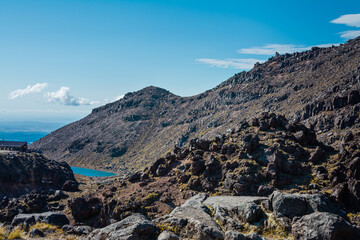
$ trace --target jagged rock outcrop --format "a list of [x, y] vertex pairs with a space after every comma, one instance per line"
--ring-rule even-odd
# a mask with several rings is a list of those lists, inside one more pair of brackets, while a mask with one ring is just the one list
[[300, 216], [312, 213], [316, 211], [323, 212], [333, 212], [339, 214], [343, 214], [345, 213], [336, 212], [336, 206], [335, 208], [328, 198], [323, 195], [319, 194], [290, 194], [282, 193], [276, 190], [270, 197], [273, 211], [276, 217], [286, 217], [292, 219], [297, 216]]
[[72, 171], [70, 167], [67, 163], [54, 161], [50, 160], [39, 154], [33, 153], [5, 152], [0, 154], [0, 199], [5, 196], [12, 197], [17, 197], [23, 194], [29, 193], [33, 190], [62, 189], [64, 183], [69, 180], [76, 182]]
[[345, 240], [360, 239], [360, 231], [346, 221], [344, 219], [337, 215], [326, 212], [316, 212], [311, 214], [295, 219], [292, 225], [292, 232], [295, 239], [303, 240], [332, 240], [343, 239]]
[[144, 216], [140, 214], [135, 214], [119, 222], [113, 223], [106, 227], [101, 229], [97, 229], [90, 233], [86, 239], [93, 240], [99, 240], [103, 239], [112, 240], [122, 239], [143, 240], [152, 240], [156, 238], [158, 232], [158, 228], [148, 219]]
[[267, 198], [263, 197], [236, 196], [216, 196], [208, 198], [204, 201], [204, 205], [212, 208], [214, 212], [215, 219], [220, 222], [225, 226], [227, 222], [230, 222], [230, 225], [234, 223], [233, 218], [238, 219], [245, 222], [252, 223], [256, 222], [262, 218], [264, 213], [258, 205]]
[[88, 197], [80, 197], [72, 198], [68, 199], [68, 205], [71, 210], [72, 215], [76, 223], [92, 222], [94, 226], [100, 226], [101, 224], [100, 217], [99, 215], [101, 211], [102, 207], [102, 201], [98, 198], [90, 196], [86, 196]]

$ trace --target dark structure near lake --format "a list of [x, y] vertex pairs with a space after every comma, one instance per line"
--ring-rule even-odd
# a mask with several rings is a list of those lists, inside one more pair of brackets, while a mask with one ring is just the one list
[[13, 150], [26, 152], [27, 150], [27, 142], [9, 141], [0, 141], [0, 150]]

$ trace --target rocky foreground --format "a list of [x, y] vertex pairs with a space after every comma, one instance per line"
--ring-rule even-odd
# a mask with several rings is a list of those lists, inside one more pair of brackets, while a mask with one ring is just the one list
[[[224, 134], [220, 134], [211, 139], [191, 139], [188, 145], [181, 148], [177, 147], [163, 158], [158, 158], [151, 166], [124, 178], [116, 177], [101, 179], [77, 178], [80, 183], [79, 190], [64, 187], [35, 192], [16, 198], [4, 198], [0, 203], [0, 220], [3, 224], [0, 233], [0, 238], [12, 238], [16, 236], [25, 238], [70, 239], [317, 239], [360, 239], [360, 179], [359, 132], [347, 130], [338, 134], [337, 140], [330, 145], [320, 141], [315, 131], [296, 121], [290, 121], [283, 116], [269, 113], [264, 113], [248, 121], [239, 121], [236, 128], [230, 129]], [[44, 208], [33, 207], [32, 202], [38, 203], [42, 199]], [[22, 210], [21, 205], [30, 207]]]

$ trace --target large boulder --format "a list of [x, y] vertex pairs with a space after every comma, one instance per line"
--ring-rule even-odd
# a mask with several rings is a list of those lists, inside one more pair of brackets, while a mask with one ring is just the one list
[[181, 207], [190, 207], [199, 209], [204, 211], [208, 211], [208, 208], [201, 203], [206, 200], [208, 196], [209, 195], [202, 193], [204, 194], [198, 194], [194, 196], [189, 199], [184, 203], [183, 203]]
[[62, 187], [63, 192], [64, 191], [73, 192], [79, 191], [78, 185], [80, 185], [75, 181], [71, 180], [67, 180]]
[[214, 211], [215, 219], [223, 223], [228, 222], [228, 218], [232, 218], [231, 222], [233, 222], [233, 219], [239, 219], [245, 222], [253, 223], [261, 219], [263, 215], [263, 211], [261, 209], [258, 205], [262, 201], [268, 199], [264, 197], [235, 196], [216, 196], [208, 198], [204, 201], [204, 205], [211, 207]]
[[274, 214], [277, 217], [286, 217], [291, 219], [297, 216], [301, 216], [312, 213], [317, 211], [322, 212], [332, 212], [341, 213], [336, 209], [332, 205], [326, 197], [320, 194], [296, 194], [282, 193], [276, 190], [270, 197]]
[[101, 201], [99, 198], [91, 197], [79, 197], [75, 198], [70, 198], [68, 201], [68, 205], [71, 210], [72, 216], [73, 216], [75, 221], [78, 222], [82, 222], [92, 217], [98, 216], [103, 206]]
[[231, 231], [226, 231], [225, 234], [225, 240], [248, 240], [248, 238], [243, 234], [235, 231], [229, 230]]
[[34, 228], [29, 232], [29, 236], [32, 238], [34, 238], [38, 237], [43, 238], [45, 236], [43, 232], [40, 230], [36, 228]]
[[16, 226], [22, 224], [29, 226], [34, 224], [38, 222], [45, 223], [58, 226], [62, 226], [68, 224], [69, 224], [69, 220], [67, 218], [63, 213], [59, 212], [44, 212], [44, 213], [24, 214], [19, 214], [14, 218], [12, 222], [12, 226]]
[[166, 230], [164, 231], [158, 236], [157, 240], [176, 240], [180, 239], [177, 235], [170, 231]]
[[292, 225], [292, 232], [295, 239], [304, 240], [347, 240], [360, 239], [360, 234], [359, 229], [355, 228], [341, 217], [335, 214], [330, 213], [326, 212], [316, 212], [311, 214], [304, 216], [300, 218], [295, 218]]
[[156, 239], [157, 234], [159, 230], [151, 221], [144, 216], [138, 213], [136, 213], [118, 222], [114, 223], [103, 228], [92, 231], [85, 239], [92, 240], [101, 240], [105, 239], [110, 240], [115, 240], [119, 239], [126, 240], [151, 240]]
[[62, 189], [64, 183], [69, 180], [76, 182], [74, 175], [70, 167], [67, 163], [50, 160], [39, 154], [35, 153], [28, 153], [13, 152], [9, 153], [0, 153], [0, 199], [2, 196], [17, 197], [29, 193], [34, 190]]
[[29, 194], [24, 195], [18, 198], [10, 199], [6, 197], [0, 202], [0, 222], [11, 222], [15, 216], [21, 213], [34, 213], [45, 212], [50, 211], [50, 207], [47, 201], [47, 195], [38, 192], [34, 190]]
[[180, 207], [175, 208], [170, 214], [164, 216], [154, 220], [158, 225], [163, 226], [172, 230], [176, 230], [176, 234], [177, 232], [181, 238], [204, 239], [217, 239], [222, 239], [224, 238], [222, 229], [210, 215], [210, 211], [202, 202], [207, 198], [207, 194], [199, 194], [189, 199]]
[[256, 149], [259, 145], [259, 141], [260, 141], [259, 137], [256, 135], [248, 134], [242, 137], [243, 144], [243, 148], [245, 152], [250, 153]]
[[174, 209], [171, 213], [155, 220], [155, 222], [162, 226], [170, 227], [170, 229], [176, 229], [179, 234], [180, 238], [185, 238], [205, 240], [205, 239], [214, 240], [220, 240], [224, 239], [222, 230], [218, 224], [213, 220], [209, 214], [198, 208], [188, 207], [190, 206], [184, 207], [178, 207]]
[[95, 229], [89, 226], [80, 226], [64, 225], [62, 228], [62, 230], [68, 234], [81, 235], [87, 235], [91, 233], [91, 232]]

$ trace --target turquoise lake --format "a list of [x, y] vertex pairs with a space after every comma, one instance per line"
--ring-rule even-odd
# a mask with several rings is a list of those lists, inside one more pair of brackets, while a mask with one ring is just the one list
[[76, 174], [78, 174], [90, 177], [104, 177], [115, 176], [116, 174], [114, 173], [102, 171], [100, 171], [92, 169], [76, 167], [71, 167], [72, 171]]
[[[0, 140], [15, 141], [25, 141], [29, 144], [38, 140], [46, 135], [51, 132], [46, 132], [45, 129], [42, 129], [42, 125], [45, 125], [47, 130], [51, 129], [52, 130], [57, 128], [57, 124], [56, 126], [52, 126], [51, 124], [37, 123], [39, 124], [33, 123], [25, 123], [16, 125], [16, 123], [12, 124], [9, 123], [5, 124], [0, 122]], [[90, 177], [104, 177], [115, 176], [116, 174], [109, 172], [77, 167], [71, 167], [74, 173]], [[25, 131], [21, 131], [21, 127], [26, 128], [30, 128]], [[31, 129], [42, 130], [40, 131], [32, 131]], [[30, 126], [25, 125], [27, 124], [30, 125]], [[53, 129], [50, 128], [53, 127]]]

